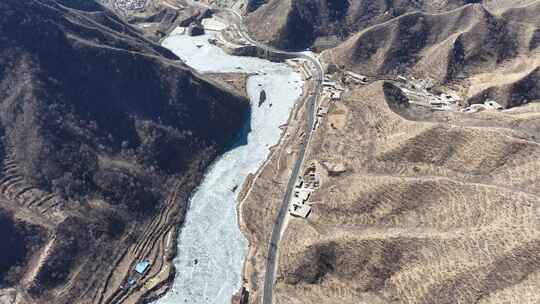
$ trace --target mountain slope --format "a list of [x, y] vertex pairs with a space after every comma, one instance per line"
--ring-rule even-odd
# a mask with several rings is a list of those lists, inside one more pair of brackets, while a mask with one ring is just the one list
[[[111, 10], [130, 24], [137, 27], [139, 30], [156, 41], [163, 37], [177, 25], [186, 26], [193, 21], [207, 16], [212, 12], [209, 8], [197, 2], [182, 0], [153, 0], [135, 1], [113, 0], [98, 0], [99, 3]], [[83, 0], [63, 0], [63, 2], [74, 7], [81, 7], [84, 9], [89, 5]]]
[[229, 143], [244, 123], [248, 108], [246, 99], [221, 87], [219, 83], [196, 74], [179, 61], [171, 52], [145, 39], [118, 18], [92, 1], [86, 1], [83, 8], [73, 1], [36, 0], [28, 1], [5, 0], [1, 2], [0, 33], [0, 123], [3, 166], [0, 184], [0, 207], [7, 215], [6, 223], [16, 222], [14, 236], [26, 231], [40, 230], [40, 240], [34, 241], [16, 237], [29, 256], [4, 270], [10, 273], [10, 280], [0, 287], [17, 286], [25, 302], [92, 303], [99, 299], [104, 278], [115, 269], [115, 261], [139, 238], [156, 216], [174, 206], [176, 214], [163, 223], [167, 227], [174, 227], [181, 219], [189, 191], [195, 186], [204, 169]]
[[539, 54], [537, 47], [538, 18], [527, 18], [520, 8], [510, 9], [500, 16], [492, 14], [483, 5], [475, 4], [465, 6], [449, 12], [440, 14], [410, 13], [364, 30], [355, 35], [339, 46], [325, 54], [328, 61], [358, 72], [370, 75], [387, 77], [410, 73], [434, 79], [438, 83], [459, 83], [467, 88], [466, 99], [474, 102], [492, 98], [509, 107], [539, 98], [536, 71], [538, 66]]
[[[330, 110], [328, 121], [323, 122], [312, 143], [313, 153], [308, 161], [315, 164], [321, 175], [321, 188], [312, 193], [312, 214], [306, 219], [292, 218], [280, 246], [279, 273], [275, 294], [277, 303], [533, 303], [540, 301], [536, 291], [539, 287], [540, 257], [539, 186], [540, 182], [538, 154], [540, 147], [537, 139], [539, 120], [537, 103], [525, 106], [522, 112], [484, 113], [471, 118], [467, 114], [438, 112], [427, 114], [421, 119], [411, 119], [408, 107], [393, 104], [388, 83], [377, 82], [350, 93], [339, 106], [340, 111]], [[340, 175], [330, 174], [324, 164], [341, 164], [347, 170]], [[345, 122], [340, 128], [331, 125], [332, 117], [345, 114]]]
[[[421, 10], [427, 12], [445, 11], [453, 9], [472, 1], [459, 0], [449, 1], [433, 1], [399, 0], [386, 1], [380, 0], [356, 0], [350, 1], [320, 0], [314, 1], [294, 0], [282, 1], [272, 0], [265, 3], [258, 1], [248, 1], [247, 9], [252, 11], [248, 16], [248, 22], [249, 28], [256, 38], [284, 48], [300, 49], [312, 46], [324, 48], [337, 44], [358, 31], [373, 25], [379, 24], [406, 13]], [[269, 24], [273, 26], [262, 26]]]
[[[341, 7], [332, 11], [341, 17], [329, 21], [329, 1], [253, 1], [248, 16], [249, 26], [255, 37], [283, 48], [300, 49], [314, 46], [319, 60], [327, 69], [318, 116], [304, 163], [302, 176], [308, 188], [315, 187], [307, 202], [310, 212], [305, 219], [300, 212], [288, 218], [280, 243], [273, 303], [427, 304], [438, 303], [539, 303], [540, 280], [540, 160], [540, 115], [538, 34], [540, 22], [540, 0], [421, 1], [340, 1]], [[267, 247], [283, 196], [284, 187], [277, 184], [288, 166], [276, 157], [251, 185], [251, 193], [242, 204], [244, 230], [252, 246], [245, 268], [251, 295], [259, 302], [263, 294]], [[478, 112], [458, 111], [469, 103], [483, 103], [492, 99], [507, 109], [488, 109]], [[455, 105], [458, 110], [434, 106], [451, 98], [450, 91], [461, 99]], [[284, 147], [282, 151], [296, 151], [295, 143]], [[372, 9], [358, 9], [363, 4]], [[286, 131], [294, 135], [294, 127]]]
[[255, 38], [285, 49], [303, 49], [310, 47], [317, 51], [325, 50], [321, 58], [328, 65], [335, 65], [344, 70], [349, 70], [376, 78], [385, 78], [411, 74], [418, 78], [431, 78], [437, 84], [458, 87], [467, 103], [476, 103], [492, 99], [506, 107], [513, 107], [539, 98], [538, 90], [537, 71], [539, 59], [540, 1], [534, 0], [512, 1], [487, 0], [479, 1], [410, 1], [406, 0], [384, 1], [331, 1], [327, 0], [313, 1], [248, 1], [247, 25]]

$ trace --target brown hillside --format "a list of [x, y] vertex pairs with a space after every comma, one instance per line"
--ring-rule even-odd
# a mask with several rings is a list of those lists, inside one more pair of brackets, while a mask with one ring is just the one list
[[475, 4], [465, 6], [449, 12], [437, 14], [415, 13], [407, 14], [384, 23], [368, 28], [352, 37], [341, 45], [325, 54], [326, 59], [345, 68], [369, 75], [382, 76], [392, 76], [411, 73], [423, 77], [430, 77], [440, 84], [458, 84], [466, 88], [465, 97], [472, 103], [492, 98], [509, 107], [538, 99], [538, 89], [537, 72], [539, 56], [536, 39], [538, 26], [531, 14], [524, 15], [523, 8], [508, 9], [501, 15], [494, 15], [482, 5]]
[[259, 39], [284, 48], [302, 49], [311, 46], [326, 48], [336, 44], [359, 31], [370, 26], [382, 23], [407, 13], [415, 11], [433, 12], [446, 11], [474, 1], [459, 0], [441, 1], [394, 0], [390, 1], [378, 0], [355, 0], [351, 1], [325, 0], [310, 1], [302, 0], [294, 0], [280, 1], [276, 0], [266, 1], [253, 0], [248, 2], [247, 10], [251, 12], [248, 19], [250, 31]]
[[311, 198], [313, 211], [308, 220], [292, 218], [280, 248], [279, 276], [276, 288], [276, 303], [537, 303], [540, 272], [540, 223], [538, 215], [540, 208], [540, 162], [536, 156], [540, 151], [540, 144], [536, 137], [540, 123], [539, 109], [534, 103], [516, 111], [480, 114], [474, 117], [459, 113], [438, 112], [412, 117], [413, 107], [389, 105], [390, 100], [383, 89], [389, 85], [380, 82], [349, 93], [339, 111], [331, 110], [329, 116], [346, 114], [346, 124], [340, 129], [325, 122], [316, 134], [309, 163], [340, 163], [349, 170], [340, 175], [331, 175], [321, 166], [323, 185]]

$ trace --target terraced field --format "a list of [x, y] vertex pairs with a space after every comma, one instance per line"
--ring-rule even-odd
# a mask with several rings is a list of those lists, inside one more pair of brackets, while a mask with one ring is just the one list
[[21, 172], [13, 151], [8, 149], [0, 170], [0, 194], [6, 198], [7, 200], [15, 202], [21, 206], [40, 214], [44, 215], [50, 218], [54, 218], [54, 213], [62, 210], [65, 205], [65, 201], [58, 195], [54, 193], [48, 193], [43, 191], [28, 183]]
[[[106, 284], [107, 288], [102, 293], [100, 303], [135, 303], [143, 296], [163, 286], [173, 274], [170, 261], [174, 255], [174, 251], [176, 247], [176, 226], [179, 225], [178, 220], [178, 214], [182, 214], [186, 211], [181, 209], [185, 205], [179, 203], [182, 199], [187, 199], [181, 196], [178, 191], [183, 188], [182, 181], [178, 181], [173, 188], [164, 206], [144, 230], [138, 241], [125, 252], [119, 260], [115, 268], [116, 271], [109, 277]], [[129, 286], [128, 282], [134, 275], [133, 269], [136, 263], [145, 260], [152, 261], [151, 265], [143, 277], [134, 286]]]

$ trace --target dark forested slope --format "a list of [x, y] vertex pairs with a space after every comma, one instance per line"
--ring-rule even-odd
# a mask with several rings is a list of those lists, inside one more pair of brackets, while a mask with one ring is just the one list
[[[0, 144], [3, 161], [0, 184], [0, 208], [4, 214], [0, 224], [9, 226], [18, 248], [34, 248], [22, 261], [0, 253], [0, 277], [8, 273], [12, 279], [0, 281], [0, 287], [18, 284], [30, 290], [33, 297], [45, 297], [52, 289], [63, 285], [73, 274], [75, 264], [80, 271], [97, 259], [103, 262], [91, 270], [77, 272], [78, 279], [61, 292], [67, 302], [76, 303], [78, 284], [90, 284], [105, 268], [113, 266], [107, 262], [129, 243], [124, 237], [134, 240], [147, 221], [160, 210], [167, 194], [171, 191], [172, 180], [184, 180], [185, 194], [192, 187], [205, 167], [229, 142], [242, 126], [248, 110], [246, 99], [220, 87], [218, 83], [196, 74], [179, 61], [171, 52], [145, 39], [118, 18], [93, 1], [3, 0], [0, 5]], [[38, 240], [29, 240], [24, 231], [40, 231]]]

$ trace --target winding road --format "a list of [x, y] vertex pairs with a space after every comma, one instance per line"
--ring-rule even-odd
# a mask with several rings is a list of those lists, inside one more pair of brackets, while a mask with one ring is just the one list
[[316, 104], [321, 94], [324, 75], [324, 71], [319, 61], [314, 57], [302, 52], [291, 52], [277, 49], [254, 40], [249, 37], [248, 32], [244, 24], [242, 16], [236, 11], [231, 9], [225, 9], [234, 16], [236, 24], [240, 30], [240, 33], [246, 41], [266, 51], [304, 59], [310, 61], [315, 68], [312, 79], [315, 83], [315, 91], [309, 94], [307, 100], [308, 123], [306, 124], [305, 135], [303, 141], [300, 146], [297, 159], [292, 170], [282, 202], [276, 219], [274, 223], [268, 249], [263, 287], [263, 304], [271, 304], [273, 300], [273, 289], [277, 268], [277, 256], [286, 217], [287, 216], [292, 193], [300, 172], [306, 153], [306, 149], [311, 138], [316, 115]]

